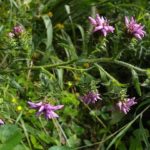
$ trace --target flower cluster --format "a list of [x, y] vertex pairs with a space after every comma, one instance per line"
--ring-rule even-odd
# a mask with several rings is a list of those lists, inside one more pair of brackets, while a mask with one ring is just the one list
[[89, 19], [91, 23], [94, 27], [94, 31], [92, 32], [98, 32], [104, 36], [108, 36], [106, 35], [111, 32], [113, 33], [114, 29], [114, 27], [109, 25], [109, 23], [107, 19], [102, 16], [101, 18], [98, 13], [97, 15], [96, 13], [96, 18], [95, 19], [91, 17], [89, 17]]
[[24, 31], [24, 28], [20, 25], [16, 26], [15, 26], [12, 31], [13, 32], [9, 32], [9, 37], [12, 38], [20, 36]]
[[117, 103], [117, 107], [118, 107], [120, 111], [126, 114], [130, 111], [130, 107], [138, 103], [135, 101], [135, 97], [132, 98], [129, 98], [122, 100], [124, 101], [120, 101]]
[[94, 103], [98, 100], [102, 100], [102, 98], [101, 98], [99, 93], [91, 91], [89, 92], [83, 96], [80, 97], [80, 98], [83, 102], [87, 104]]
[[36, 116], [37, 115], [38, 116], [42, 114], [44, 114], [45, 118], [47, 119], [58, 118], [59, 117], [54, 111], [58, 110], [64, 107], [62, 106], [64, 105], [60, 105], [54, 106], [50, 104], [41, 102], [36, 103], [28, 101], [28, 103], [30, 107], [31, 108], [37, 110]]
[[126, 18], [125, 16], [125, 23], [127, 30], [127, 32], [138, 39], [142, 39], [146, 33], [143, 29], [145, 27], [143, 26], [142, 25], [137, 23], [132, 16], [130, 21], [127, 16]]
[[[111, 33], [109, 32], [113, 33], [115, 29], [114, 28], [113, 26], [110, 26], [108, 20], [102, 16], [101, 18], [99, 15], [100, 14], [96, 14], [96, 18], [95, 19], [91, 17], [89, 17], [90, 24], [91, 23], [94, 27], [93, 33], [94, 32], [98, 32], [102, 35], [106, 37], [108, 33]], [[147, 33], [143, 30], [144, 26], [143, 26], [140, 24], [139, 24], [135, 21], [133, 17], [132, 16], [130, 21], [127, 16], [126, 18], [125, 16], [125, 22], [126, 28], [128, 33], [138, 39], [142, 39], [145, 35]]]

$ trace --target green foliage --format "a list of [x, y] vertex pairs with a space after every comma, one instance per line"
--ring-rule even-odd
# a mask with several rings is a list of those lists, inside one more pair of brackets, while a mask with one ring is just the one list
[[73, 149], [65, 146], [54, 146], [48, 149], [49, 150], [71, 150]]
[[[1, 136], [0, 141], [1, 141], [0, 148], [1, 149], [7, 149], [5, 150], [13, 149], [17, 149], [17, 145], [18, 145], [22, 138], [22, 134], [21, 131], [17, 126], [13, 125], [6, 125], [1, 127], [0, 128], [0, 135], [1, 133], [0, 138]], [[20, 145], [20, 146], [23, 150], [24, 147]]]
[[[75, 0], [38, 0], [34, 1], [30, 0], [0, 0], [0, 96], [0, 118], [6, 123], [0, 126], [0, 149], [5, 150], [30, 150], [35, 149], [47, 150], [97, 149], [136, 150], [150, 149], [150, 144], [149, 140], [150, 136], [149, 130], [150, 126], [149, 118], [150, 98], [150, 74], [149, 63], [150, 53], [149, 49], [150, 33], [150, 9], [148, 0], [138, 0], [134, 1], [128, 0], [83, 0], [79, 1]], [[48, 103], [52, 105], [64, 105], [64, 107], [56, 112], [60, 117], [57, 119], [45, 119], [44, 115], [36, 116], [36, 111], [29, 108], [27, 101]], [[94, 18], [96, 14], [106, 17], [111, 25], [115, 28], [114, 32], [105, 37], [98, 33], [93, 33], [93, 28], [88, 19], [89, 15]], [[141, 41], [128, 34], [124, 21], [125, 16], [134, 16], [138, 23], [144, 24], [145, 36]], [[123, 103], [126, 99], [131, 97], [135, 97], [137, 103], [126, 115], [120, 111], [116, 104], [120, 101]], [[102, 99], [88, 105], [81, 100], [89, 91], [98, 92]], [[14, 29], [17, 25], [23, 27], [23, 32], [10, 38], [10, 33], [14, 33]]]
[[47, 44], [47, 49], [50, 49], [51, 45], [52, 47], [52, 42], [53, 36], [52, 38], [53, 34], [53, 30], [51, 21], [48, 15], [46, 16], [47, 15], [43, 16], [42, 16], [47, 32], [47, 39], [46, 46]]

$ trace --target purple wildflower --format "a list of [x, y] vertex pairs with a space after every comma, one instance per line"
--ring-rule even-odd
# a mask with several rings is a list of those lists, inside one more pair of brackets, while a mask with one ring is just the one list
[[4, 121], [0, 119], [0, 125], [4, 125]]
[[63, 106], [64, 105], [60, 105], [54, 106], [50, 104], [41, 102], [35, 103], [28, 101], [28, 103], [30, 107], [30, 108], [34, 109], [38, 110], [37, 111], [36, 115], [38, 116], [42, 114], [44, 114], [46, 119], [58, 118], [59, 116], [53, 111], [55, 111], [62, 108]]
[[144, 36], [146, 33], [143, 29], [145, 27], [143, 26], [142, 25], [137, 23], [135, 19], [134, 21], [134, 19], [132, 16], [130, 21], [127, 16], [126, 18], [125, 16], [125, 23], [127, 30], [128, 33], [132, 35], [138, 39], [139, 39], [141, 40]]
[[115, 30], [113, 26], [110, 26], [108, 20], [102, 16], [101, 18], [98, 13], [97, 15], [96, 13], [96, 18], [95, 19], [91, 17], [89, 17], [90, 22], [94, 27], [93, 33], [94, 32], [98, 32], [102, 34], [102, 35], [106, 37], [108, 33], [112, 32], [112, 34], [114, 30]]
[[22, 26], [18, 25], [19, 26], [15, 26], [13, 29], [13, 33], [17, 36], [18, 36], [23, 33], [24, 30]]
[[123, 100], [124, 101], [119, 101], [117, 104], [117, 105], [120, 110], [121, 111], [126, 114], [130, 111], [130, 107], [138, 103], [135, 101], [135, 97], [132, 98], [128, 98]]
[[91, 91], [92, 92], [89, 92], [83, 96], [80, 97], [80, 98], [83, 102], [87, 104], [91, 103], [95, 103], [98, 99], [101, 100], [103, 99], [101, 98], [99, 93]]
[[24, 30], [23, 26], [19, 25], [17, 26], [15, 26], [12, 31], [8, 33], [8, 36], [11, 38], [17, 37], [21, 35], [24, 31]]

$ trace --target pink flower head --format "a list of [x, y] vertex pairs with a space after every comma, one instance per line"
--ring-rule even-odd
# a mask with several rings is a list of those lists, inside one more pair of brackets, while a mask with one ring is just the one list
[[135, 101], [135, 97], [131, 98], [129, 98], [122, 100], [124, 101], [119, 101], [117, 104], [118, 107], [120, 111], [121, 111], [126, 114], [130, 111], [130, 107], [138, 103], [136, 102]]
[[138, 39], [140, 39], [140, 40], [145, 36], [146, 32], [143, 30], [144, 26], [141, 26], [143, 25], [137, 23], [136, 20], [135, 21], [133, 17], [131, 17], [130, 21], [127, 16], [126, 18], [125, 16], [125, 23], [127, 30], [128, 33], [132, 35]]
[[24, 30], [22, 26], [18, 25], [19, 26], [15, 26], [13, 29], [13, 33], [17, 36], [21, 35], [22, 34]]
[[98, 99], [101, 100], [103, 99], [101, 98], [99, 93], [91, 91], [92, 92], [89, 92], [83, 96], [80, 97], [80, 98], [83, 102], [87, 104], [91, 103], [95, 103]]
[[38, 116], [42, 114], [44, 114], [45, 118], [47, 119], [58, 118], [59, 117], [54, 111], [58, 110], [64, 107], [63, 106], [63, 105], [52, 106], [51, 104], [41, 102], [35, 103], [28, 101], [28, 103], [30, 107], [30, 108], [34, 109], [38, 110], [37, 111], [36, 115]]
[[23, 26], [19, 25], [16, 26], [12, 28], [14, 29], [12, 31], [8, 33], [8, 36], [11, 38], [19, 37], [24, 31], [24, 30]]
[[90, 24], [91, 23], [94, 27], [93, 33], [94, 32], [98, 32], [102, 34], [102, 35], [106, 37], [108, 33], [112, 32], [113, 33], [115, 29], [114, 28], [113, 26], [110, 26], [108, 20], [102, 16], [101, 18], [98, 13], [97, 15], [96, 13], [96, 18], [95, 19], [91, 17], [89, 17]]
[[0, 125], [4, 125], [4, 121], [0, 119]]

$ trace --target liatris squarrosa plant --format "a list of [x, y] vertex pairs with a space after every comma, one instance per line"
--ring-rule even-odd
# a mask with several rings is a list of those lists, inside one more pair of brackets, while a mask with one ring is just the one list
[[30, 108], [37, 110], [37, 111], [36, 115], [39, 116], [42, 114], [44, 114], [45, 118], [47, 119], [58, 118], [59, 117], [54, 111], [58, 110], [64, 107], [64, 105], [60, 105], [54, 106], [48, 103], [40, 102], [35, 103], [33, 102], [28, 101], [28, 106], [29, 104]]
[[99, 100], [102, 100], [102, 98], [101, 98], [99, 93], [97, 92], [91, 91], [80, 97], [80, 98], [83, 102], [87, 104], [94, 103]]
[[144, 30], [144, 26], [142, 26], [139, 22], [139, 25], [133, 17], [130, 18], [132, 19], [129, 19], [126, 15], [125, 19], [125, 23], [126, 27], [128, 33], [134, 37], [140, 40], [145, 36], [146, 32]]
[[119, 110], [125, 114], [127, 114], [130, 110], [133, 105], [137, 104], [136, 100], [135, 102], [135, 97], [131, 98], [126, 98], [122, 100], [117, 103], [117, 108], [118, 106]]
[[90, 22], [94, 27], [94, 28], [93, 32], [97, 32], [104, 36], [105, 37], [106, 37], [108, 33], [113, 33], [115, 29], [114, 28], [113, 26], [110, 26], [108, 20], [102, 16], [101, 18], [98, 13], [97, 15], [96, 13], [96, 18], [95, 19], [91, 17], [89, 17]]

